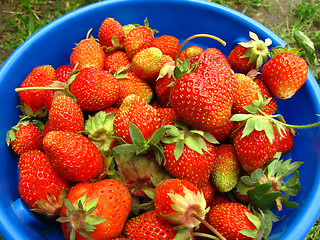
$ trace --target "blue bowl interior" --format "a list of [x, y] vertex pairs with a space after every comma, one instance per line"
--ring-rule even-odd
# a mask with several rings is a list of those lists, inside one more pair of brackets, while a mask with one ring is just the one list
[[[131, 23], [143, 24], [144, 18], [148, 18], [150, 27], [159, 30], [159, 35], [168, 34], [178, 37], [181, 42], [193, 34], [204, 33], [209, 33], [221, 38], [228, 43], [225, 47], [213, 39], [199, 38], [195, 39], [188, 45], [195, 44], [205, 47], [214, 47], [220, 49], [226, 56], [238, 41], [249, 40], [248, 31], [257, 33], [260, 39], [271, 38], [274, 46], [285, 45], [283, 41], [268, 29], [251, 19], [235, 11], [216, 4], [205, 1], [180, 0], [180, 1], [163, 0], [145, 1], [141, 0], [117, 1], [110, 0], [99, 2], [77, 10], [54, 21], [33, 35], [18, 48], [6, 61], [0, 69], [0, 109], [1, 113], [0, 120], [1, 127], [0, 132], [1, 139], [0, 146], [1, 161], [0, 176], [2, 198], [0, 200], [0, 234], [6, 239], [63, 239], [63, 235], [58, 231], [54, 223], [49, 222], [45, 223], [34, 217], [21, 200], [18, 193], [18, 170], [17, 165], [18, 157], [6, 146], [5, 141], [6, 132], [18, 121], [20, 112], [16, 107], [19, 103], [18, 97], [13, 88], [17, 88], [34, 67], [49, 64], [56, 68], [61, 65], [70, 63], [69, 58], [76, 43], [85, 37], [88, 30], [93, 27], [92, 35], [97, 37], [99, 26], [106, 17], [113, 17], [123, 25]], [[320, 179], [319, 160], [319, 128], [299, 130], [295, 140], [295, 147], [289, 155], [284, 157], [285, 160], [291, 158], [295, 161], [304, 161], [300, 170], [301, 190], [299, 195], [291, 200], [297, 201], [300, 206], [295, 209], [286, 209], [279, 215], [287, 217], [282, 221], [275, 224], [270, 239], [304, 239], [320, 213], [319, 194]], [[283, 114], [288, 123], [297, 124], [307, 124], [320, 121], [316, 114], [320, 113], [320, 91], [317, 82], [309, 72], [307, 83], [289, 100], [278, 100], [279, 113]]]

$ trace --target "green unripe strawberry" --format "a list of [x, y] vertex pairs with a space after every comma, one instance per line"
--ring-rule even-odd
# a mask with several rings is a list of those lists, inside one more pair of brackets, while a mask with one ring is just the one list
[[237, 158], [233, 145], [229, 144], [224, 144], [216, 147], [216, 159], [213, 167], [211, 180], [214, 186], [218, 191], [223, 192], [228, 192], [234, 188], [237, 184], [239, 177], [241, 169], [240, 165]]
[[134, 73], [143, 80], [147, 82], [154, 82], [157, 77], [159, 73], [162, 66], [163, 59], [163, 55], [161, 50], [155, 47], [151, 47], [143, 50], [135, 55], [132, 60], [131, 64], [131, 68]]

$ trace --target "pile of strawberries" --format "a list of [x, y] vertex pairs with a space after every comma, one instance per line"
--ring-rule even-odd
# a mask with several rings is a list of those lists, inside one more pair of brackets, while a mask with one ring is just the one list
[[[297, 196], [300, 188], [298, 167], [303, 163], [279, 159], [293, 149], [295, 129], [301, 127], [311, 127], [319, 125], [295, 126], [286, 123], [281, 115], [275, 114], [278, 100], [290, 98], [307, 80], [308, 67], [304, 59], [298, 56], [298, 50], [286, 47], [268, 48], [272, 40], [261, 41], [255, 33], [249, 33], [252, 40], [238, 44], [226, 58], [217, 48], [203, 48], [193, 45], [182, 50], [186, 41], [181, 44], [175, 36], [161, 35], [150, 27], [146, 20], [144, 25], [132, 24], [123, 26], [113, 18], [106, 18], [101, 25], [96, 39], [90, 33], [75, 46], [70, 57], [70, 65], [63, 65], [55, 69], [50, 65], [38, 66], [32, 70], [17, 89], [23, 115], [18, 123], [7, 133], [7, 143], [20, 158], [18, 163], [20, 178], [18, 187], [21, 198], [35, 214], [42, 214], [61, 223], [61, 229], [66, 239], [264, 239], [270, 234], [273, 222], [280, 220], [273, 209], [280, 211], [284, 207], [297, 207], [297, 203], [290, 200], [290, 196]], [[224, 42], [213, 36], [200, 34], [189, 39], [206, 36]]]

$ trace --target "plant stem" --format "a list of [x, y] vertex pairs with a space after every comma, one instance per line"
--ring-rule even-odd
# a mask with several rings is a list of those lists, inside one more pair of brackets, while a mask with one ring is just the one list
[[203, 224], [210, 230], [221, 240], [227, 240], [223, 235], [216, 230], [213, 226], [203, 219], [199, 217], [199, 216], [194, 213], [193, 215], [192, 213], [192, 217], [196, 218], [199, 221]]
[[176, 63], [182, 48], [187, 42], [195, 38], [200, 37], [205, 37], [213, 39], [219, 41], [224, 47], [226, 44], [226, 42], [219, 38], [215, 36], [208, 34], [196, 34], [190, 37], [185, 40], [184, 41], [180, 46], [180, 47], [177, 52], [176, 56], [174, 60], [175, 60], [175, 66], [176, 64]]
[[23, 88], [16, 88], [15, 91], [17, 92], [29, 90], [53, 90], [51, 91], [60, 90], [65, 90], [64, 88], [60, 87], [25, 87]]

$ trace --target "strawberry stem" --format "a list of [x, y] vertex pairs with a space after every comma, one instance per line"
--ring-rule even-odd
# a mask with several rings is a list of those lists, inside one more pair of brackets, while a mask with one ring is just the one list
[[205, 220], [201, 218], [197, 215], [194, 213], [193, 212], [192, 217], [193, 217], [197, 219], [199, 221], [215, 234], [220, 240], [228, 240], [223, 236], [222, 235], [222, 234], [217, 231], [214, 227]]
[[64, 90], [64, 88], [60, 87], [25, 87], [23, 88], [16, 88], [15, 91], [17, 92], [29, 90], [54, 90], [52, 91], [57, 90]]
[[199, 236], [197, 237], [202, 237], [210, 239], [219, 240], [219, 238], [215, 236], [209, 234], [197, 232], [193, 232], [192, 235], [192, 236], [196, 237]]
[[185, 40], [184, 41], [180, 46], [180, 47], [177, 52], [175, 59], [175, 66], [177, 62], [177, 60], [178, 58], [182, 48], [187, 42], [195, 38], [200, 37], [206, 37], [216, 40], [222, 44], [224, 47], [226, 44], [226, 42], [219, 38], [215, 36], [208, 34], [196, 34], [190, 37]]

